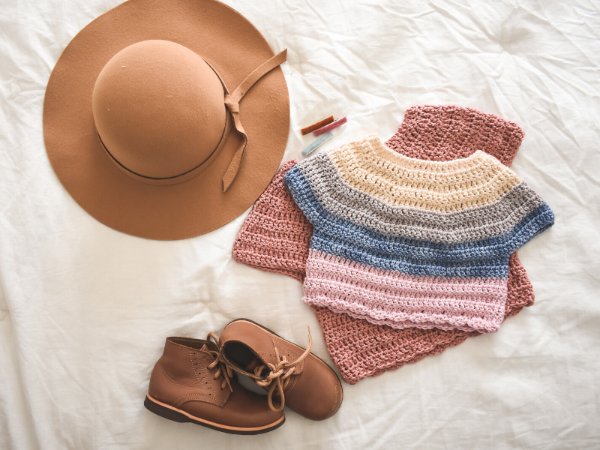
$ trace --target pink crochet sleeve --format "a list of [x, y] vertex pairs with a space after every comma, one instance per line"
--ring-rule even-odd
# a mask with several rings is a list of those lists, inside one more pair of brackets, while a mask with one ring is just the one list
[[283, 184], [283, 176], [295, 165], [297, 161], [289, 161], [283, 165], [263, 194], [259, 198], [243, 225], [234, 243], [233, 250], [234, 260], [264, 270], [290, 276], [300, 281], [304, 279], [310, 237], [312, 233], [312, 226], [308, 223]]

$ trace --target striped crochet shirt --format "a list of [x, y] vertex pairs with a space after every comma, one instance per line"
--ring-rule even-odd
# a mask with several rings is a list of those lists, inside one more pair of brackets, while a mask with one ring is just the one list
[[553, 224], [554, 216], [548, 205], [512, 171], [492, 156], [480, 151], [465, 158], [445, 162], [414, 159], [392, 151], [378, 137], [368, 137], [298, 163], [285, 176], [284, 181], [298, 206], [314, 227], [306, 269], [304, 301], [377, 324], [394, 327], [492, 332], [498, 329], [503, 319], [506, 300], [509, 256], [533, 237]]

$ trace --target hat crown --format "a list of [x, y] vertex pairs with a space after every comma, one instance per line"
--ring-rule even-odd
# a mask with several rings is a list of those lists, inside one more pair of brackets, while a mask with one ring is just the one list
[[209, 158], [222, 139], [226, 121], [223, 86], [219, 78], [209, 65], [195, 52], [175, 42], [160, 40], [148, 40], [133, 44], [116, 53], [106, 64], [97, 77], [92, 96], [92, 107], [95, 126], [103, 144], [117, 162], [129, 170], [144, 177], [155, 178], [177, 177], [197, 167]]

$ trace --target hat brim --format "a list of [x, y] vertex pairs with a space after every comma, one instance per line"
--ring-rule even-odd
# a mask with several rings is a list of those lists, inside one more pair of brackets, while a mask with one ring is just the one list
[[229, 89], [234, 88], [249, 72], [274, 55], [265, 39], [256, 28], [235, 10], [215, 0], [130, 0], [100, 16], [79, 32], [62, 53], [49, 79], [44, 102], [43, 124], [46, 149], [51, 164], [62, 184], [80, 206], [99, 221], [112, 228], [131, 235], [160, 240], [174, 240], [197, 236], [214, 230], [231, 221], [249, 208], [264, 190], [277, 170], [287, 143], [289, 127], [289, 95], [281, 68], [274, 69], [253, 86], [240, 103], [240, 116], [248, 137], [247, 147], [237, 178], [227, 192], [222, 192], [222, 177], [241, 139], [234, 133], [230, 134], [224, 146], [206, 169], [192, 179], [179, 184], [160, 186], [140, 182], [128, 176], [108, 158], [98, 139], [92, 116], [92, 92], [97, 75], [109, 59], [124, 47], [143, 40], [158, 39], [174, 41], [198, 53], [217, 71]]

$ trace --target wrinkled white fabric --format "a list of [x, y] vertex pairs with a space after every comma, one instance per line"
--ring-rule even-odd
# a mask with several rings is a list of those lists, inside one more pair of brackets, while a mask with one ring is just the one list
[[90, 449], [207, 448], [223, 449], [390, 448], [588, 448], [600, 446], [600, 297], [600, 150], [600, 4], [592, 1], [473, 1], [366, 0], [361, 2], [272, 0], [255, 1], [227, 0], [261, 30], [275, 51], [288, 47], [289, 60], [283, 67], [290, 90], [292, 125], [285, 160], [298, 156], [311, 139], [301, 137], [298, 128], [330, 114], [350, 116], [325, 149], [371, 132], [386, 138], [400, 125], [404, 109], [414, 104], [455, 104], [474, 107], [518, 122], [527, 134], [513, 168], [551, 205], [556, 214], [556, 225], [519, 252], [536, 289], [537, 303], [505, 323], [497, 333], [476, 338], [436, 356], [345, 388], [345, 402], [336, 417], [317, 424], [288, 411], [286, 425], [275, 432], [257, 437], [232, 436], [199, 427], [169, 422], [146, 411], [142, 405], [151, 369], [167, 335], [203, 336], [235, 317], [249, 317], [302, 344], [308, 323], [312, 327], [316, 354], [328, 358], [314, 315], [301, 300], [301, 284], [289, 278], [240, 265], [231, 259], [232, 243], [243, 217], [208, 235], [178, 242], [149, 241], [121, 234], [100, 224], [79, 208], [58, 182], [45, 155], [41, 122], [45, 84], [58, 57], [71, 38], [92, 19], [118, 4], [119, 0], [0, 0], [0, 448]]

